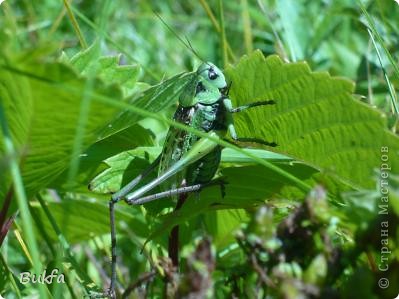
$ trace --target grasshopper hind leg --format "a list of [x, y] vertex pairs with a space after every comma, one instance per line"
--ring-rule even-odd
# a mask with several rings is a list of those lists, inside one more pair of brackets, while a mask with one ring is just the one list
[[115, 289], [116, 283], [116, 257], [117, 259], [116, 250], [116, 235], [115, 212], [115, 204], [118, 202], [138, 184], [152, 172], [158, 165], [161, 159], [161, 155], [159, 155], [146, 169], [130, 182], [120, 190], [112, 195], [109, 204], [110, 227], [111, 235], [111, 278], [110, 285], [107, 292], [105, 296], [112, 299], [116, 297]]
[[172, 197], [178, 195], [191, 193], [198, 192], [207, 187], [216, 186], [214, 185], [219, 185], [221, 189], [221, 194], [223, 198], [225, 195], [225, 185], [228, 183], [222, 179], [216, 179], [207, 183], [203, 183], [186, 186], [181, 187], [172, 189], [167, 191], [157, 193], [137, 198], [132, 198], [125, 201], [130, 205], [139, 205], [147, 203], [159, 199]]
[[115, 214], [114, 205], [117, 203], [112, 198], [109, 202], [110, 228], [111, 226], [111, 280], [110, 285], [108, 290], [108, 294], [110, 299], [116, 298], [115, 290], [116, 278], [116, 257], [117, 259], [116, 252], [116, 235], [115, 218]]

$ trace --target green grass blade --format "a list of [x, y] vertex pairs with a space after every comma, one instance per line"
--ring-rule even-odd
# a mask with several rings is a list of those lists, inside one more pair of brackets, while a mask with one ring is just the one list
[[82, 284], [88, 295], [92, 291], [98, 292], [99, 288], [95, 284], [80, 267], [78, 262], [75, 259], [70, 246], [68, 242], [62, 233], [58, 225], [47, 206], [43, 199], [39, 195], [37, 198], [41, 206], [51, 225], [56, 235], [57, 235], [58, 241], [62, 248], [68, 260], [71, 264], [73, 268], [77, 273], [82, 280]]
[[389, 93], [390, 95], [392, 105], [394, 110], [396, 114], [399, 114], [399, 111], [396, 98], [396, 94], [394, 89], [388, 76], [384, 66], [382, 62], [382, 59], [377, 45], [374, 38], [373, 34], [370, 29], [368, 29], [368, 33], [369, 33], [371, 39], [377, 54], [380, 65], [381, 68], [384, 74], [384, 78], [387, 84]]
[[383, 39], [377, 30], [374, 22], [372, 18], [368, 12], [367, 11], [363, 4], [360, 0], [358, 0], [358, 4], [367, 20], [369, 28], [375, 37], [377, 38], [378, 42], [384, 51], [385, 54], [388, 59], [394, 70], [394, 74], [399, 81], [399, 68], [398, 64], [392, 56], [387, 48]]
[[[62, 269], [63, 267], [61, 261], [62, 256], [61, 252], [57, 251], [45, 229], [41, 220], [36, 210], [30, 206], [30, 210], [33, 218], [40, 233], [42, 237], [50, 251], [53, 257], [55, 257], [55, 264], [57, 269]], [[65, 282], [69, 292], [71, 296], [71, 298], [75, 299], [76, 297], [75, 292], [74, 294], [73, 288], [70, 282], [70, 276], [68, 272], [62, 271], [65, 277]], [[57, 284], [53, 289], [53, 294], [59, 294], [62, 290], [63, 284]], [[58, 299], [57, 295], [54, 296]], [[37, 196], [41, 198], [40, 195]]]
[[83, 149], [83, 140], [87, 124], [89, 118], [88, 116], [90, 112], [91, 99], [90, 95], [94, 86], [94, 82], [92, 77], [90, 77], [86, 82], [83, 93], [80, 105], [79, 114], [76, 127], [76, 132], [74, 138], [72, 151], [70, 159], [70, 165], [67, 178], [67, 184], [72, 186], [77, 175], [79, 170], [79, 158], [82, 153]]
[[74, 29], [77, 35], [82, 48], [85, 49], [88, 47], [88, 46], [83, 35], [81, 31], [78, 23], [71, 9], [71, 7], [68, 0], [63, 0], [66, 10], [71, 22]]
[[[15, 195], [20, 212], [25, 237], [32, 257], [34, 262], [33, 265], [34, 273], [38, 275], [42, 274], [43, 266], [40, 261], [40, 256], [38, 248], [36, 235], [33, 226], [32, 217], [29, 210], [28, 201], [25, 192], [20, 170], [18, 164], [18, 162], [15, 157], [15, 151], [14, 146], [8, 127], [2, 103], [0, 103], [0, 119], [2, 131], [4, 139], [4, 147], [6, 155], [11, 156], [10, 165], [10, 170], [13, 181], [13, 185], [15, 190]], [[41, 298], [48, 298], [45, 285], [39, 283], [38, 290]]]
[[298, 19], [297, 17], [298, 13], [296, 10], [298, 6], [296, 2], [292, 2], [287, 0], [281, 0], [277, 2], [277, 10], [280, 16], [281, 20], [284, 30], [284, 34], [285, 38], [284, 39], [287, 44], [290, 51], [291, 60], [295, 62], [296, 61], [303, 58], [304, 56], [299, 39], [298, 32], [298, 28], [294, 27], [298, 24]]
[[227, 47], [227, 43], [225, 29], [224, 17], [223, 2], [222, 0], [219, 0], [219, 15], [220, 33], [220, 34], [221, 54], [224, 68], [225, 67], [227, 67], [228, 63]]
[[[212, 24], [217, 32], [218, 32], [220, 35], [222, 30], [221, 27], [208, 4], [206, 1], [207, 0], [200, 0], [199, 2], [205, 11]], [[228, 53], [231, 59], [234, 61], [236, 60], [236, 56], [235, 56], [233, 51], [227, 40], [225, 40], [226, 45]]]
[[246, 54], [250, 54], [253, 50], [252, 35], [251, 25], [251, 21], [249, 12], [248, 1], [246, 0], [241, 0], [242, 21], [244, 30], [243, 31], [243, 35], [246, 52]]
[[7, 274], [9, 282], [12, 286], [14, 292], [18, 299], [19, 298], [23, 298], [21, 293], [17, 285], [16, 281], [5, 260], [2, 253], [0, 253], [0, 262], [2, 265], [3, 270], [4, 268], [5, 273], [0, 273], [3, 274], [5, 277]]

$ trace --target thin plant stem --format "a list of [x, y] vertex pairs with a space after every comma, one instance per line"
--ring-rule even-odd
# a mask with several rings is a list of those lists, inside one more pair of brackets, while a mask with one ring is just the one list
[[78, 23], [72, 11], [68, 0], [63, 0], [64, 4], [65, 7], [68, 15], [79, 40], [81, 47], [84, 49], [88, 48], [88, 46], [81, 31]]

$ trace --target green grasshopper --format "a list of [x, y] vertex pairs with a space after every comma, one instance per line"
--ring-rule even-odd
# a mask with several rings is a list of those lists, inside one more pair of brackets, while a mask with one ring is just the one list
[[[111, 228], [112, 260], [112, 272], [109, 292], [110, 296], [114, 296], [114, 290], [116, 279], [116, 246], [114, 205], [122, 199], [129, 205], [138, 205], [162, 198], [197, 192], [207, 186], [215, 184], [212, 180], [219, 166], [222, 147], [217, 143], [207, 138], [201, 138], [194, 134], [171, 126], [167, 135], [161, 154], [148, 168], [119, 191], [113, 195], [109, 203]], [[239, 138], [234, 127], [233, 114], [256, 106], [275, 104], [273, 100], [255, 102], [239, 107], [233, 108], [232, 103], [228, 96], [228, 85], [222, 71], [212, 63], [206, 62], [199, 67], [190, 83], [185, 88], [179, 98], [179, 104], [174, 116], [174, 120], [200, 131], [209, 133], [209, 135], [220, 139], [225, 138], [227, 130], [233, 140], [247, 142], [259, 142], [271, 146], [276, 146], [276, 143], [269, 143], [251, 138]], [[140, 188], [131, 192], [137, 184], [153, 171], [158, 166], [158, 177]], [[155, 194], [145, 195], [160, 184], [164, 191]]]

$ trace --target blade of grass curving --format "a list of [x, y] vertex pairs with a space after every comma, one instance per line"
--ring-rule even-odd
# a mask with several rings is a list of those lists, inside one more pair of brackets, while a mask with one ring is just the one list
[[62, 233], [54, 218], [51, 213], [43, 199], [39, 194], [37, 198], [40, 204], [52, 227], [55, 233], [63, 251], [68, 260], [71, 264], [74, 270], [75, 270], [82, 281], [83, 287], [88, 295], [92, 291], [98, 292], [100, 290], [93, 281], [89, 278], [85, 272], [81, 270], [79, 264], [75, 259], [72, 252], [71, 247], [66, 239]]
[[[217, 32], [220, 33], [221, 31], [221, 27], [216, 19], [216, 18], [213, 13], [208, 4], [205, 0], [200, 0], [199, 2], [205, 11], [207, 15], [214, 27]], [[237, 59], [232, 50], [228, 42], [229, 41], [226, 41], [226, 45], [228, 53], [233, 61], [237, 61], [235, 60]]]
[[88, 47], [88, 46], [81, 31], [78, 23], [72, 11], [68, 0], [63, 0], [63, 2], [70, 20], [74, 29], [76, 33], [82, 48], [85, 49]]
[[13, 189], [11, 188], [10, 187], [3, 202], [3, 205], [0, 212], [0, 247], [8, 231], [9, 227], [7, 224], [10, 220], [10, 219], [11, 218], [7, 219], [7, 216], [11, 202], [13, 195]]
[[374, 22], [372, 18], [368, 13], [362, 2], [358, 0], [358, 4], [367, 20], [369, 29], [372, 31], [373, 35], [377, 38], [378, 42], [384, 51], [386, 56], [388, 59], [394, 70], [394, 74], [396, 75], [397, 79], [399, 79], [399, 67], [397, 63], [390, 53], [385, 44], [383, 39], [377, 30]]
[[[22, 249], [31, 266], [34, 266], [34, 263], [32, 257], [26, 244], [23, 238], [22, 234], [22, 230], [20, 226], [19, 226], [17, 222], [15, 222], [15, 225], [16, 229], [14, 230], [14, 234]], [[45, 285], [47, 293], [51, 299], [53, 297], [49, 290], [47, 285]]]
[[289, 59], [288, 55], [281, 38], [280, 38], [279, 34], [275, 28], [275, 26], [271, 19], [271, 17], [269, 13], [268, 14], [262, 1], [263, 0], [257, 0], [257, 3], [263, 14], [268, 22], [273, 34], [276, 43], [278, 47], [277, 49], [279, 54], [280, 54], [285, 61], [288, 61]]
[[53, 23], [50, 29], [48, 34], [50, 38], [57, 30], [61, 24], [62, 21], [65, 15], [66, 11], [66, 9], [64, 5], [63, 5], [61, 10]]
[[67, 185], [72, 186], [77, 175], [79, 170], [79, 166], [80, 156], [82, 152], [83, 138], [88, 120], [88, 116], [90, 112], [91, 95], [94, 85], [94, 76], [89, 76], [87, 80], [84, 88], [80, 107], [80, 111], [77, 123], [76, 131], [70, 160], [70, 165], [67, 176]]
[[15, 230], [13, 231], [15, 236], [21, 247], [21, 248], [29, 262], [33, 267], [33, 261], [28, 248], [21, 234], [22, 229], [21, 228], [18, 224], [19, 223], [15, 222]]
[[209, 18], [210, 20], [217, 32], [220, 32], [220, 27], [218, 22], [212, 12], [208, 4], [205, 0], [201, 0], [199, 1]]
[[224, 16], [223, 1], [221, 0], [219, 0], [219, 20], [221, 31], [220, 29], [220, 34], [221, 54], [224, 68], [226, 68], [228, 64], [227, 46], [227, 42], [225, 33]]
[[112, 1], [106, 0], [108, 1], [103, 1], [102, 6], [100, 14], [98, 22], [100, 30], [99, 34], [100, 33], [102, 33], [99, 37], [103, 38], [103, 34], [105, 31], [106, 33], [107, 23], [108, 19], [109, 20], [111, 12], [112, 14], [111, 3]]
[[[16, 159], [15, 150], [6, 119], [2, 103], [0, 101], [0, 123], [4, 139], [4, 145], [5, 153], [11, 158], [9, 162], [11, 175], [13, 182], [16, 200], [21, 214], [23, 228], [25, 237], [30, 250], [30, 252], [34, 261], [33, 268], [36, 275], [42, 274], [43, 266], [40, 261], [40, 256], [36, 239], [35, 230], [34, 232], [32, 217], [29, 210], [28, 204], [28, 200], [26, 196], [19, 166]], [[39, 293], [41, 298], [48, 298], [45, 286], [43, 284], [39, 284]]]
[[[30, 209], [33, 219], [35, 222], [39, 232], [42, 236], [53, 257], [55, 257], [56, 263], [55, 263], [57, 268], [60, 269], [62, 268], [62, 264], [60, 259], [62, 255], [56, 250], [51, 240], [44, 227], [40, 217], [35, 209], [32, 209], [32, 205], [30, 205], [31, 209]], [[73, 288], [70, 281], [70, 276], [68, 270], [67, 272], [63, 272], [63, 273], [65, 277], [65, 282], [71, 296], [71, 298], [75, 299], [77, 298], [73, 290]], [[55, 294], [60, 294], [59, 288], [60, 289], [62, 288], [62, 284], [55, 284], [58, 286], [54, 286], [52, 290], [55, 295], [56, 298], [60, 298]]]
[[[25, 242], [22, 235], [22, 230], [20, 226], [16, 223], [15, 222], [16, 229], [14, 230], [14, 234], [22, 249], [31, 266], [34, 267], [34, 263], [31, 255], [29, 251], [28, 247]], [[50, 291], [48, 285], [45, 285], [45, 289], [47, 294], [49, 297], [49, 298], [53, 298], [53, 296]]]
[[0, 233], [0, 248], [9, 230], [15, 219], [17, 215], [17, 213], [15, 213], [2, 225]]
[[0, 252], [0, 263], [2, 264], [7, 276], [8, 276], [9, 281], [12, 286], [14, 293], [17, 297], [18, 298], [23, 298], [15, 280], [13, 274], [10, 270], [2, 254]]
[[304, 57], [302, 49], [298, 38], [299, 38], [294, 26], [296, 24], [298, 16], [297, 7], [297, 3], [285, 0], [277, 1], [277, 11], [280, 17], [282, 25], [284, 29], [285, 42], [287, 43], [290, 50], [291, 61], [296, 61]]
[[394, 89], [391, 83], [384, 66], [383, 65], [381, 56], [377, 45], [374, 38], [373, 34], [369, 28], [367, 29], [370, 36], [375, 49], [379, 60], [380, 66], [384, 74], [384, 78], [387, 84], [391, 100], [392, 105], [394, 110], [396, 114], [399, 114], [398, 105], [397, 107], [396, 98], [396, 94]]
[[14, 221], [18, 214], [18, 212], [16, 212], [8, 218], [2, 225], [0, 228], [0, 249], [11, 227], [14, 222]]
[[253, 51], [252, 34], [251, 26], [251, 22], [248, 5], [248, 1], [246, 0], [241, 0], [241, 7], [243, 27], [243, 35], [246, 52], [248, 55]]
[[[367, 102], [370, 104], [372, 100], [373, 96], [372, 78], [371, 69], [371, 63], [370, 59], [366, 59], [367, 80], [367, 88], [368, 92], [367, 97]], [[367, 56], [368, 58], [371, 52], [373, 42], [371, 40], [369, 40], [367, 50]]]

